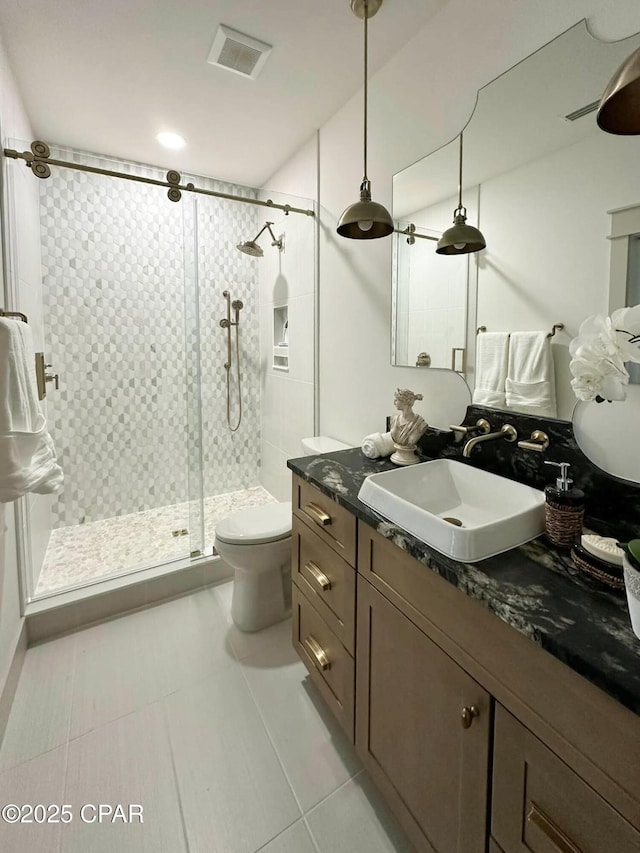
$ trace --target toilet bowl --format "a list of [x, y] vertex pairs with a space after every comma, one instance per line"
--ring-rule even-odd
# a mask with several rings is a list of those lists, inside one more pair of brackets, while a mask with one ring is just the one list
[[291, 608], [291, 541], [292, 507], [290, 502], [265, 504], [236, 512], [219, 523], [216, 528], [214, 546], [219, 555], [234, 569], [234, 580], [231, 613], [234, 622], [241, 631], [254, 632], [280, 621], [288, 616]]

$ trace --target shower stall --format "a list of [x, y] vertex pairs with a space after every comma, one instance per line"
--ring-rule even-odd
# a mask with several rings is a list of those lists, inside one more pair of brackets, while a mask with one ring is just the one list
[[[27, 599], [34, 599], [156, 566], [176, 567], [211, 557], [216, 522], [236, 510], [277, 499], [261, 483], [262, 406], [268, 406], [270, 336], [261, 316], [261, 297], [288, 275], [282, 256], [259, 260], [259, 251], [238, 251], [238, 243], [263, 232], [265, 195], [261, 191], [63, 149], [57, 149], [50, 157], [78, 165], [80, 169], [52, 165], [47, 180], [37, 181], [20, 161], [5, 161], [8, 193], [18, 193], [27, 178], [37, 185], [39, 197], [39, 248], [42, 260], [41, 318], [34, 318], [36, 335], [51, 371], [59, 377], [57, 390], [50, 382], [42, 404], [66, 479], [61, 493], [53, 496], [29, 496], [22, 514]], [[290, 221], [296, 219], [297, 263], [309, 265], [305, 275], [315, 276], [315, 224], [311, 201], [271, 195], [269, 231], [279, 250]], [[27, 240], [15, 201], [9, 204], [10, 244]], [[28, 149], [28, 143], [12, 143], [16, 150]], [[21, 281], [13, 285], [19, 302]]]

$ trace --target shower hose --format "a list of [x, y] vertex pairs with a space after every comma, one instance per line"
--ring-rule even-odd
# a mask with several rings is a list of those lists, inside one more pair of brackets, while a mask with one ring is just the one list
[[[237, 431], [241, 425], [242, 417], [242, 404], [241, 381], [240, 359], [239, 338], [239, 326], [236, 322], [235, 326], [236, 330], [235, 338], [236, 344], [236, 368], [238, 388], [238, 418], [236, 426], [232, 426], [231, 417], [231, 387], [230, 382], [231, 358], [226, 366], [227, 402], [226, 411], [228, 428], [233, 432]], [[229, 328], [229, 335], [231, 331]]]

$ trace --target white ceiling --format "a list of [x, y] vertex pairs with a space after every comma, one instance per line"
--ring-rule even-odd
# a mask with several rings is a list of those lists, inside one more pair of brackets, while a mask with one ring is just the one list
[[[99, 0], [0, 0], [0, 32], [37, 138], [54, 143], [258, 187], [362, 86], [363, 23], [351, 13], [349, 0]], [[391, 58], [448, 0], [387, 0], [369, 24], [369, 76]], [[275, 46], [261, 74], [254, 82], [206, 63], [218, 24], [222, 23]], [[167, 152], [154, 139], [162, 129], [177, 132], [187, 140], [187, 147], [179, 152]]]

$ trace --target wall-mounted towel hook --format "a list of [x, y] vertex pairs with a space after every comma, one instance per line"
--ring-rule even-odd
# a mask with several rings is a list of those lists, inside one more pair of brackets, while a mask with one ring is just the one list
[[476, 331], [476, 335], [483, 333], [487, 331], [487, 327], [483, 325], [482, 325], [478, 327]]

